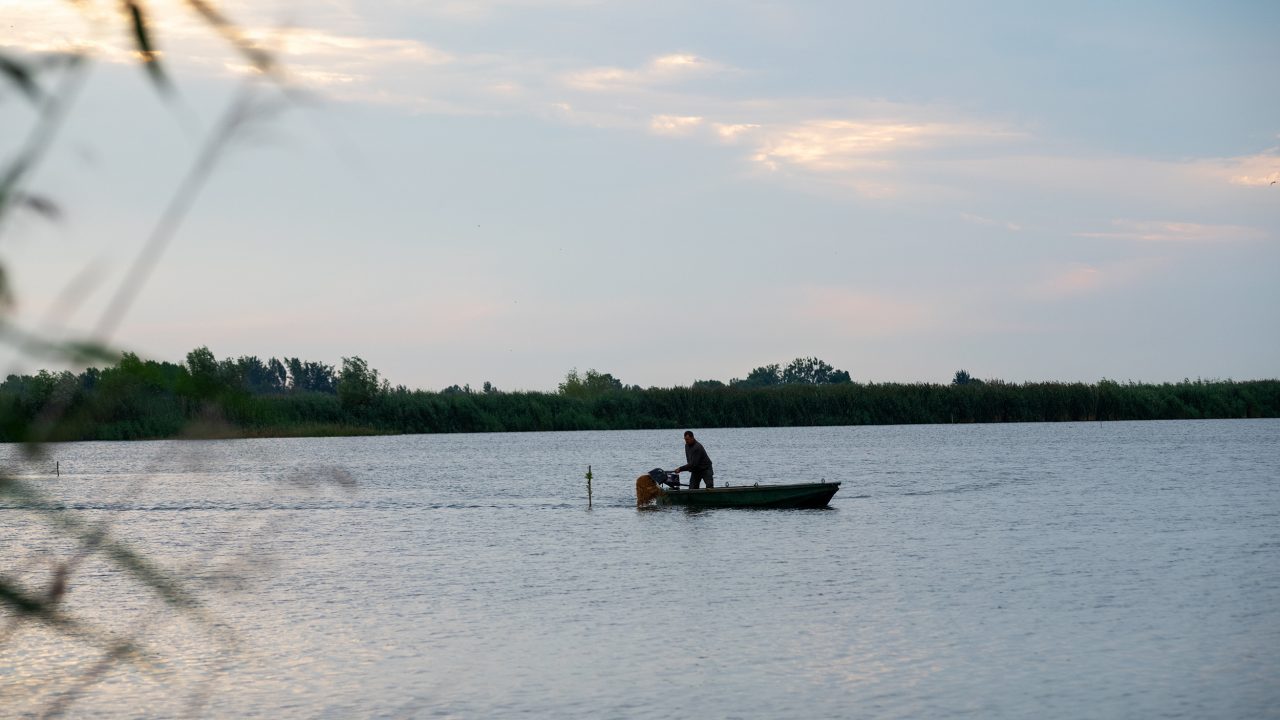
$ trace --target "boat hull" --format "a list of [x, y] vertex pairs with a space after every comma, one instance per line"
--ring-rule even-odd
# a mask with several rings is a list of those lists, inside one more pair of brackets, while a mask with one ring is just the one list
[[783, 485], [772, 485], [736, 486], [706, 489], [664, 490], [657, 499], [658, 504], [700, 508], [752, 508], [775, 509], [809, 509], [826, 507], [840, 486], [839, 482], [829, 483], [810, 483]]

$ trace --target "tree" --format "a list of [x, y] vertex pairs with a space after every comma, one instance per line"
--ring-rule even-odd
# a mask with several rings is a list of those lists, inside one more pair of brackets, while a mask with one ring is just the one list
[[273, 357], [268, 361], [267, 370], [270, 379], [270, 383], [276, 392], [283, 392], [287, 389], [288, 383], [288, 372], [286, 366], [278, 359]]
[[[238, 386], [255, 395], [276, 393], [281, 392], [284, 388], [275, 371], [269, 363], [264, 363], [256, 356], [242, 356], [229, 365]], [[280, 364], [273, 357], [271, 361]]]
[[848, 383], [852, 381], [847, 371], [837, 370], [827, 363], [815, 357], [795, 358], [782, 372], [781, 381], [785, 384], [825, 384]]
[[765, 366], [757, 367], [750, 372], [745, 380], [732, 380], [731, 385], [747, 387], [767, 387], [782, 384], [782, 372], [779, 364], [770, 364]]
[[325, 364], [314, 362], [305, 362], [296, 358], [286, 358], [284, 364], [288, 366], [289, 376], [289, 389], [294, 392], [315, 392], [333, 394], [337, 392], [337, 378], [334, 374], [334, 367]]
[[364, 408], [372, 404], [376, 398], [389, 392], [389, 383], [379, 378], [378, 370], [369, 368], [367, 362], [358, 356], [342, 358], [342, 368], [337, 381], [337, 392], [341, 405], [346, 409]]
[[587, 370], [584, 374], [580, 374], [575, 368], [566, 375], [565, 381], [559, 384], [558, 389], [559, 393], [571, 397], [593, 397], [607, 392], [620, 390], [624, 388], [623, 383], [608, 373], [601, 373], [593, 369]]
[[979, 385], [983, 384], [983, 381], [972, 377], [968, 371], [964, 369], [960, 369], [955, 374], [951, 384], [957, 386], [972, 384]]
[[[220, 367], [214, 355], [207, 346], [201, 346], [189, 352], [186, 357], [186, 367], [189, 379], [185, 393], [200, 400], [210, 400], [218, 396], [224, 388]], [[120, 365], [121, 369], [125, 369], [128, 363], [122, 361]]]

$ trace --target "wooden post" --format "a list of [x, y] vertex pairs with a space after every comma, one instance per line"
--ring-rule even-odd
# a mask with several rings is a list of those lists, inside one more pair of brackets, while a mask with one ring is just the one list
[[55, 475], [56, 477], [60, 477], [60, 461], [55, 461]]
[[588, 501], [589, 510], [592, 506], [592, 484], [593, 476], [591, 466], [590, 464], [585, 477], [587, 481]]

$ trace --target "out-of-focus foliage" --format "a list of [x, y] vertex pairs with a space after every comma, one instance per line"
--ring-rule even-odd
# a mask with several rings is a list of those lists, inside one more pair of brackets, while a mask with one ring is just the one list
[[[77, 337], [55, 337], [20, 327], [11, 315], [13, 301], [7, 268], [0, 264], [0, 340], [16, 350], [17, 355], [71, 367], [107, 362], [110, 366], [78, 373], [41, 371], [33, 375], [11, 375], [0, 398], [0, 439], [24, 442], [27, 458], [40, 458], [47, 440], [82, 437], [152, 437], [181, 435], [188, 422], [219, 413], [218, 403], [240, 397], [226, 390], [235, 381], [253, 391], [270, 390], [285, 374], [281, 365], [258, 373], [260, 362], [231, 367], [215, 362], [206, 348], [192, 353], [186, 366], [148, 361], [110, 350], [110, 333], [125, 313], [227, 145], [240, 129], [260, 116], [251, 88], [264, 81], [286, 96], [289, 92], [271, 57], [207, 0], [185, 0], [186, 9], [227, 40], [230, 47], [259, 71], [213, 127], [177, 189], [157, 185], [156, 193], [170, 196], [166, 207], [110, 302], [104, 307], [94, 330]], [[3, 708], [24, 716], [58, 717], [117, 661], [134, 661], [154, 653], [155, 649], [138, 647], [131, 635], [94, 627], [66, 608], [62, 601], [81, 563], [92, 555], [106, 560], [115, 572], [161, 598], [166, 607], [213, 629], [199, 599], [180, 578], [113, 534], [109, 521], [92, 521], [47, 499], [41, 478], [15, 478], [8, 467], [0, 467], [0, 505], [20, 518], [30, 518], [67, 541], [66, 549], [38, 558], [53, 569], [46, 583], [33, 582], [16, 557], [0, 566], [0, 648], [22, 621], [42, 623], [69, 639], [101, 648], [102, 660], [82, 668], [66, 665], [68, 685], [47, 708], [25, 711], [7, 697]], [[23, 129], [7, 140], [0, 166], [0, 237], [11, 227], [10, 218], [24, 212], [47, 221], [58, 221], [65, 215], [53, 192], [32, 185], [42, 162], [52, 153], [88, 74], [91, 49], [62, 52], [22, 53], [0, 50], [0, 111], [18, 110], [7, 126]], [[176, 91], [163, 63], [150, 5], [140, 0], [106, 3], [78, 0], [73, 3], [98, 36], [126, 30], [139, 64], [161, 96], [171, 99]], [[202, 408], [199, 413], [173, 400]]]

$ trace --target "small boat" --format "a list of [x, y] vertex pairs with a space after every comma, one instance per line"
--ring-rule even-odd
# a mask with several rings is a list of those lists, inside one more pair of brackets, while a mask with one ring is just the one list
[[637, 478], [637, 505], [642, 506], [652, 503], [699, 508], [813, 509], [826, 507], [840, 486], [840, 482], [799, 483], [801, 484], [731, 486], [701, 489], [663, 489], [647, 475]]

